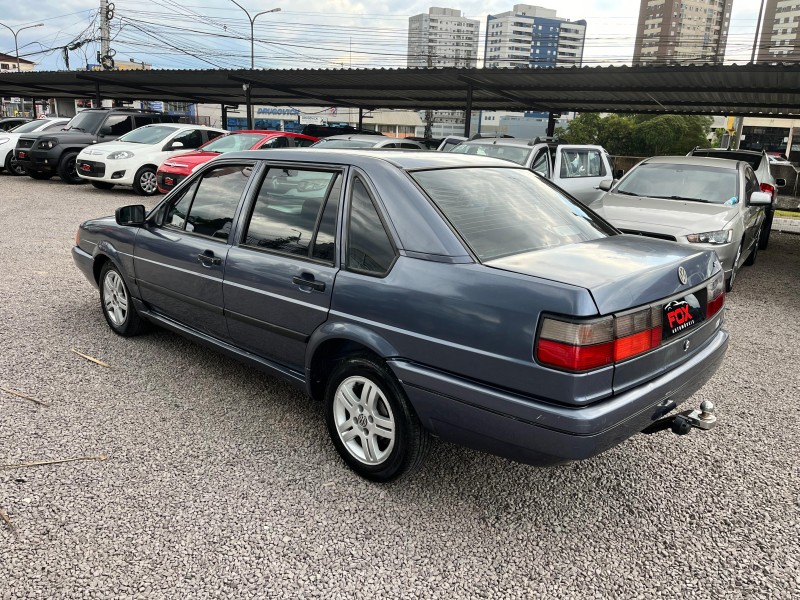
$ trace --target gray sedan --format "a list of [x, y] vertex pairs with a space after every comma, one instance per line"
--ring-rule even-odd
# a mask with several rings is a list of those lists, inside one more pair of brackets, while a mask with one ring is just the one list
[[310, 147], [322, 149], [365, 149], [370, 148], [377, 149], [426, 150], [425, 146], [413, 140], [409, 140], [381, 135], [351, 134], [331, 136], [321, 139]]
[[591, 207], [623, 232], [678, 242], [694, 248], [712, 249], [717, 253], [725, 271], [727, 290], [732, 290], [738, 272], [742, 265], [753, 265], [756, 259], [765, 220], [765, 207], [770, 207], [770, 195], [761, 191], [754, 171], [747, 162], [714, 158], [667, 156], [650, 158], [640, 163], [618, 182], [604, 181], [600, 187], [610, 191]]
[[363, 477], [386, 482], [421, 465], [433, 435], [531, 464], [545, 465], [591, 457], [641, 431], [707, 429], [716, 422], [711, 408], [673, 412], [714, 374], [725, 353], [729, 337], [723, 327], [725, 294], [721, 267], [713, 251], [623, 235], [553, 185], [524, 168], [505, 161], [446, 153], [295, 149], [228, 153], [196, 170], [148, 214], [140, 204], [118, 209], [116, 216], [90, 220], [80, 226], [73, 252], [75, 263], [100, 293], [100, 309], [112, 331], [125, 337], [141, 333], [146, 323], [164, 327], [292, 382], [323, 403], [329, 435], [342, 460]]

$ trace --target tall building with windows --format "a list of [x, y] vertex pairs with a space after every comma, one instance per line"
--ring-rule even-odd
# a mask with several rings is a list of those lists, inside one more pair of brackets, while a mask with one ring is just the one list
[[800, 60], [800, 0], [767, 0], [764, 13], [760, 34], [757, 57], [757, 62], [795, 62]]
[[730, 17], [733, 0], [641, 0], [633, 58], [633, 65], [664, 64], [721, 64], [724, 58], [730, 21]]
[[431, 7], [428, 12], [409, 17], [407, 67], [477, 67], [477, 62], [480, 27], [480, 21], [462, 16], [461, 11], [448, 8]]
[[516, 4], [511, 11], [487, 16], [484, 66], [488, 68], [498, 67], [511, 68], [578, 66], [582, 61], [586, 29], [586, 20], [572, 21], [558, 17], [555, 10], [523, 4]]

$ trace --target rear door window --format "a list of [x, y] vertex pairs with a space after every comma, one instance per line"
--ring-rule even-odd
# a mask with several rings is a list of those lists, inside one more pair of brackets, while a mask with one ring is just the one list
[[242, 245], [270, 251], [284, 253], [319, 260], [333, 264], [335, 255], [334, 244], [342, 176], [339, 172], [273, 167], [267, 173], [263, 180], [246, 227]]
[[172, 141], [172, 145], [176, 142], [180, 142], [183, 144], [183, 148], [194, 149], [198, 147], [204, 143], [203, 140], [202, 130], [194, 129], [190, 129], [180, 132]]
[[606, 170], [599, 150], [589, 149], [564, 149], [561, 154], [561, 159], [560, 176], [562, 179], [573, 178], [602, 177], [606, 175]]

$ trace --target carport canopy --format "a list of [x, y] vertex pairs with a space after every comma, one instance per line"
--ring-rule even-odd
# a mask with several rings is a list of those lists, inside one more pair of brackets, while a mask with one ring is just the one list
[[724, 66], [592, 67], [508, 69], [431, 69], [191, 70], [72, 71], [0, 73], [0, 96], [36, 98], [100, 98], [114, 100], [161, 100], [231, 105], [347, 106], [362, 109], [410, 109], [538, 111], [556, 113], [571, 111], [588, 112], [702, 114], [753, 116], [787, 116], [800, 114], [800, 64], [749, 64]]

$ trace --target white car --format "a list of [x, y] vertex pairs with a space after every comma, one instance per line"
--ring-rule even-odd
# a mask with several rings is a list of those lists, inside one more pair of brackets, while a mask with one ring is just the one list
[[91, 182], [94, 187], [101, 189], [110, 189], [117, 185], [132, 186], [135, 192], [141, 195], [155, 195], [158, 191], [156, 173], [161, 163], [176, 153], [194, 149], [215, 138], [227, 133], [223, 130], [199, 125], [172, 123], [159, 123], [144, 126], [134, 130], [111, 142], [96, 144], [83, 149], [77, 157], [76, 169], [79, 176]]
[[61, 128], [68, 123], [70, 119], [66, 118], [40, 118], [20, 125], [10, 131], [0, 131], [0, 172], [4, 169], [10, 174], [15, 175], [26, 175], [24, 168], [17, 163], [14, 152], [20, 134], [52, 130]]

